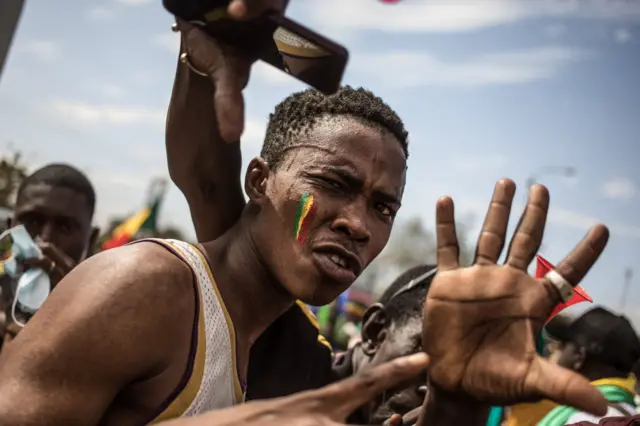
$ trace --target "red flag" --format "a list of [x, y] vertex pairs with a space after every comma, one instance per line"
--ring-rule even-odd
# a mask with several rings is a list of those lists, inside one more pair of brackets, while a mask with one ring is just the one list
[[[579, 286], [575, 286], [574, 289], [574, 296], [567, 302], [558, 304], [547, 321], [549, 321], [559, 313], [570, 306], [583, 302], [593, 303], [593, 301], [586, 291]], [[536, 255], [537, 264], [536, 265], [535, 278], [542, 278], [551, 270], [556, 267], [540, 255]]]

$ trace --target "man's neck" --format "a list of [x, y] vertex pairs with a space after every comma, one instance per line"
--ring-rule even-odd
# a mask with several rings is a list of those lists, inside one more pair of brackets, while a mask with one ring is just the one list
[[272, 323], [294, 303], [293, 299], [269, 271], [253, 240], [247, 221], [243, 217], [236, 225], [217, 240], [202, 245], [206, 252], [217, 285], [235, 328], [240, 338], [252, 345], [265, 330]]

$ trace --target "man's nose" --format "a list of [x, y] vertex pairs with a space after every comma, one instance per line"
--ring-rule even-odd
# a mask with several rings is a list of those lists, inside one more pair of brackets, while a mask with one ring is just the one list
[[334, 231], [341, 233], [347, 236], [351, 239], [360, 242], [366, 242], [372, 237], [368, 227], [368, 208], [366, 199], [363, 197], [359, 197], [347, 206], [343, 208], [339, 215], [334, 221], [332, 227]]
[[41, 241], [53, 244], [57, 244], [57, 234], [55, 224], [50, 221], [46, 221], [41, 227], [38, 231], [37, 235], [35, 237]]

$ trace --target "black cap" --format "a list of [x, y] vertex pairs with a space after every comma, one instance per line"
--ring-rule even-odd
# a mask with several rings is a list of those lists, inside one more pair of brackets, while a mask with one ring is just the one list
[[617, 315], [602, 307], [597, 307], [588, 311], [571, 323], [557, 322], [551, 321], [545, 328], [546, 332], [553, 338], [563, 342], [572, 342], [586, 349], [587, 354], [604, 362], [624, 372], [630, 372], [640, 357], [640, 340], [635, 330], [628, 319], [624, 316]]

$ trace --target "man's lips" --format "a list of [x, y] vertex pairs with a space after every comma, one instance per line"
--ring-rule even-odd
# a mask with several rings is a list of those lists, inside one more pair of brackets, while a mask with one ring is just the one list
[[327, 256], [337, 261], [338, 264], [343, 268], [351, 271], [356, 277], [359, 276], [363, 268], [361, 260], [357, 255], [340, 244], [325, 242], [313, 246], [313, 252]]

